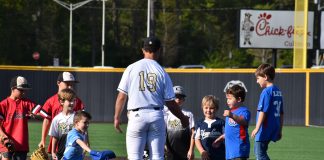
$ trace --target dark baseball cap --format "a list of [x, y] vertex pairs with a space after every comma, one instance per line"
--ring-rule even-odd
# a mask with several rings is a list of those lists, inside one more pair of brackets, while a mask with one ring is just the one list
[[31, 89], [31, 88], [26, 79], [27, 78], [25, 78], [21, 76], [16, 76], [14, 77], [13, 77], [10, 83], [11, 90], [12, 89], [16, 89], [14, 88], [18, 89], [25, 90]]
[[154, 52], [158, 51], [160, 49], [161, 45], [161, 41], [156, 37], [150, 36], [152, 37], [148, 37], [143, 40], [143, 49], [147, 51]]
[[62, 82], [72, 82], [79, 83], [79, 81], [77, 81], [73, 75], [74, 74], [72, 74], [69, 72], [63, 72], [61, 73], [60, 73], [57, 79], [57, 81]]

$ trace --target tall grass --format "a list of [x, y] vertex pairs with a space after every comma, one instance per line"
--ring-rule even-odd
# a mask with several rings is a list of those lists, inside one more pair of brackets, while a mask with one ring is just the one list
[[[283, 129], [283, 139], [275, 143], [271, 142], [269, 145], [269, 155], [272, 160], [304, 160], [319, 159], [323, 159], [324, 153], [324, 128], [303, 127], [289, 126], [285, 126]], [[109, 123], [91, 123], [89, 129], [91, 148], [95, 150], [100, 150], [109, 149], [114, 151], [118, 157], [126, 157], [126, 148], [125, 139], [126, 125], [122, 125], [123, 130], [124, 132], [122, 134], [118, 133], [114, 130], [113, 124]], [[29, 124], [30, 152], [37, 148], [37, 146], [40, 140], [41, 130], [41, 123], [33, 122]], [[251, 144], [251, 148], [250, 159], [253, 160], [255, 159], [253, 152], [253, 141], [254, 140], [250, 139]], [[198, 158], [200, 157], [199, 153], [196, 151], [195, 157]], [[254, 127], [252, 125], [249, 129], [249, 131], [252, 131]]]

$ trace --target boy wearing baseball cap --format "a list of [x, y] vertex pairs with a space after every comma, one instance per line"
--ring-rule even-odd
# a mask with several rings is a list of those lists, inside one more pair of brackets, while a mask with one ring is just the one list
[[167, 130], [166, 137], [166, 155], [168, 160], [188, 160], [194, 159], [194, 136], [193, 138], [195, 128], [194, 119], [193, 113], [185, 109], [183, 109], [183, 105], [185, 101], [186, 95], [182, 86], [175, 86], [174, 85], [173, 90], [175, 94], [175, 101], [181, 109], [183, 114], [189, 117], [189, 126], [185, 128], [182, 127], [180, 119], [175, 116], [165, 107], [164, 112], [165, 110], [165, 121]]
[[0, 141], [1, 139], [0, 147], [0, 151], [2, 155], [2, 160], [17, 159], [26, 159], [27, 154], [29, 151], [28, 128], [28, 121], [29, 117], [34, 117], [29, 115], [35, 114], [35, 109], [40, 106], [29, 99], [25, 98], [26, 94], [26, 90], [32, 89], [25, 78], [21, 76], [17, 76], [12, 79], [10, 84], [11, 92], [10, 96], [0, 102]]
[[[46, 136], [47, 136], [51, 123], [52, 119], [58, 114], [62, 111], [61, 102], [60, 104], [58, 93], [62, 90], [67, 88], [72, 89], [73, 89], [73, 85], [78, 82], [73, 75], [69, 72], [63, 72], [61, 73], [60, 73], [57, 79], [58, 92], [54, 95], [48, 99], [46, 101], [42, 108], [39, 108], [39, 111], [42, 117], [44, 118], [42, 128], [42, 135], [41, 140], [38, 146], [41, 147], [45, 147]], [[73, 110], [76, 111], [80, 110], [84, 110], [85, 107], [82, 101], [77, 97], [75, 99], [74, 106]], [[51, 153], [52, 140], [51, 138], [48, 147], [48, 152]]]

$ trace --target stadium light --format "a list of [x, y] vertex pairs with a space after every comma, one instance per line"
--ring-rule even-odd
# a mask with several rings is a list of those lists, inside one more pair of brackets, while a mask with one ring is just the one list
[[72, 14], [73, 10], [74, 10], [94, 0], [87, 0], [73, 4], [72, 3], [68, 3], [58, 0], [52, 0], [62, 6], [70, 11], [70, 23], [69, 40], [69, 67], [72, 67]]

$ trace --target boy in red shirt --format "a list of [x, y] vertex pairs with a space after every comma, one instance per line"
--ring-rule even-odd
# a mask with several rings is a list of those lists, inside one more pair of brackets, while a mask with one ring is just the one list
[[37, 105], [29, 99], [25, 98], [26, 90], [31, 89], [25, 78], [21, 76], [15, 76], [11, 81], [11, 92], [10, 96], [0, 102], [0, 136], [1, 140], [0, 147], [0, 151], [2, 155], [2, 160], [11, 160], [9, 159], [25, 160], [28, 152], [29, 152], [28, 129], [28, 121], [29, 117], [35, 113], [35, 108], [39, 108], [39, 105]]
[[[48, 132], [53, 118], [62, 111], [61, 102], [60, 104], [58, 94], [61, 90], [66, 89], [66, 88], [73, 89], [73, 85], [78, 82], [73, 75], [69, 72], [63, 72], [59, 74], [57, 81], [58, 88], [58, 92], [47, 100], [41, 109], [39, 108], [40, 115], [44, 118], [42, 128], [42, 135], [41, 140], [38, 146], [41, 147], [45, 147], [45, 143]], [[75, 105], [73, 109], [74, 111], [83, 110], [85, 109], [84, 105], [81, 100], [77, 97], [75, 99]], [[51, 138], [48, 147], [48, 152], [51, 153], [52, 140]]]

